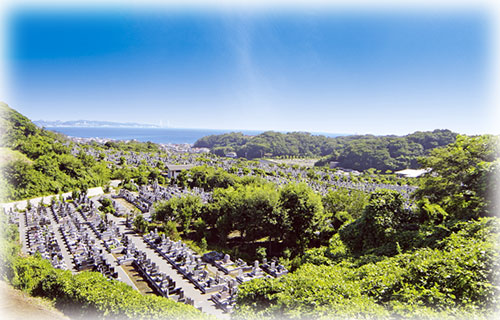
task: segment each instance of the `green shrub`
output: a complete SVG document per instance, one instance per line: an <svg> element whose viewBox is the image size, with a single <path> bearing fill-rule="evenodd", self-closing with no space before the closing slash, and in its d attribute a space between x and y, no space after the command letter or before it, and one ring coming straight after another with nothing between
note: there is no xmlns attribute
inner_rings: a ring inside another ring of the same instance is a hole
<svg viewBox="0 0 500 320"><path fill-rule="evenodd" d="M499 218L484 218L476 221L460 222L452 226L450 235L435 244L434 248L426 247L388 257L372 255L364 255L351 261L344 259L327 261L332 248L342 248L333 245L339 238L332 240L331 247L308 250L303 258L306 263L290 274L278 279L259 279L242 284L239 288L238 300L235 314L236 318L333 318L420 318L425 319L448 318L485 318L500 313L499 303L500 257L499 249L495 245L500 227Z"/></svg>

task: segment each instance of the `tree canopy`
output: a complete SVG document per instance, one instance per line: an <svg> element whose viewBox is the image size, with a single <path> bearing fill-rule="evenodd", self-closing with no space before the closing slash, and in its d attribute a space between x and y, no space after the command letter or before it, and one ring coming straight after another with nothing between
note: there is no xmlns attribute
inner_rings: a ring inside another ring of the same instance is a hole
<svg viewBox="0 0 500 320"><path fill-rule="evenodd" d="M500 154L499 139L495 136L487 135L472 137L459 135L456 142L445 147L434 149L429 156L420 159L422 166L431 169L426 175L415 195L415 199L426 199L431 203L439 205L447 212L458 218L481 217L495 214L494 197L493 193L496 189L495 178L499 175Z"/></svg>
<svg viewBox="0 0 500 320"><path fill-rule="evenodd" d="M319 165L327 165L331 162L337 162L340 167L358 170L365 170L371 168L384 171L418 167L418 157L426 155L431 149L449 144L455 140L456 134L448 130L435 130L431 132L417 132L402 137L394 136L383 136L361 135L330 137L301 132L283 133L268 131L255 136L246 136L241 133L229 133L204 137L195 142L194 146L211 148L214 153L223 156L230 151L236 152L239 157L243 157L248 159L261 158L265 156L278 157L325 157L316 164Z"/></svg>

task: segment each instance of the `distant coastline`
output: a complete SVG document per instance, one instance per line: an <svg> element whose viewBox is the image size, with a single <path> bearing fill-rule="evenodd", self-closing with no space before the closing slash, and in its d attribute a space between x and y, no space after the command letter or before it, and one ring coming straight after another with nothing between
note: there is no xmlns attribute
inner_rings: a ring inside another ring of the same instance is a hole
<svg viewBox="0 0 500 320"><path fill-rule="evenodd" d="M192 129L163 128L155 127L151 128L133 127L61 127L45 127L45 129L62 133L70 137L103 139L120 140L135 140L143 142L151 142L163 144L193 144L199 139L205 136L216 134L221 134L231 132L231 130ZM239 130L248 135L257 135L263 131L251 131Z"/></svg>
<svg viewBox="0 0 500 320"><path fill-rule="evenodd" d="M136 127L102 127L54 126L43 126L48 130L59 132L71 137L108 139L117 140L135 140L143 142L151 142L165 144L193 144L200 138L210 135L215 135L233 132L241 132L246 135L257 135L266 131L263 130L238 130L198 129L174 128L168 128L154 127L150 128ZM343 134L310 133L316 135L323 135L331 137L341 136Z"/></svg>

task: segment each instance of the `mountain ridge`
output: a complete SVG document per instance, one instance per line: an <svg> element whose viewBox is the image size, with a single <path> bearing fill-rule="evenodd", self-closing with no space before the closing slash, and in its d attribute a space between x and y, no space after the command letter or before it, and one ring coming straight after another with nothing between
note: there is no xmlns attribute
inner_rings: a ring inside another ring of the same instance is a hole
<svg viewBox="0 0 500 320"><path fill-rule="evenodd" d="M124 123L118 122L105 121L85 120L79 120L63 121L57 120L55 121L37 120L32 122L41 127L104 127L127 128L163 128L157 125L151 124L145 124L129 122Z"/></svg>

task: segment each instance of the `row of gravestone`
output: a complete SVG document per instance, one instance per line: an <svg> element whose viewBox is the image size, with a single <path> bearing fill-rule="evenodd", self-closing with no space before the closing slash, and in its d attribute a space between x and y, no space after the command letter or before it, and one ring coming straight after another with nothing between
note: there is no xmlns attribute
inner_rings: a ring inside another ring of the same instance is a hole
<svg viewBox="0 0 500 320"><path fill-rule="evenodd" d="M67 219L62 223L61 223L59 228L66 246L72 257L75 268L77 271L90 270L99 271L111 278L116 278L119 276L112 266L105 259L102 249L98 248L96 240L91 235L91 230L86 224L82 224L78 221L74 221Z"/></svg>
<svg viewBox="0 0 500 320"><path fill-rule="evenodd" d="M134 265L141 275L159 295L172 298L175 296L177 301L194 306L194 299L184 296L184 292L180 287L176 287L176 282L168 275L160 271L158 266L148 258L146 253L135 248L135 246L128 237L123 237L122 245L124 245L123 256L118 259L118 264L122 265L130 263Z"/></svg>
<svg viewBox="0 0 500 320"><path fill-rule="evenodd" d="M230 255L213 251L205 254L203 257L204 260L214 265L226 274L238 274L237 278L240 283L256 278L264 277L264 271L271 276L276 278L284 275L288 273L288 270L282 265L276 263L276 259L272 259L269 263L265 257L261 265L258 260L255 260L253 266L251 266L241 259L237 259L233 262L231 259Z"/></svg>
<svg viewBox="0 0 500 320"><path fill-rule="evenodd" d="M75 267L76 271L91 270L100 272L110 279L116 279L118 274L114 267L106 260L102 249L98 247L97 242L92 233L94 232L92 223L96 223L97 219L88 219L95 216L95 207L87 197L82 197L73 204L54 206L53 209L55 220L59 221L58 228ZM74 209L77 204L80 210ZM85 221L85 217L92 222ZM80 208L88 208L84 211Z"/></svg>
<svg viewBox="0 0 500 320"><path fill-rule="evenodd" d="M242 283L253 279L265 277L279 277L289 272L281 265L277 265L274 260L269 263L265 259L261 268L258 261L254 262L253 266L249 266L246 262L241 259L232 262L229 255L225 255L215 252L205 254L202 258L189 248L181 241L173 241L164 234L160 236L156 230L143 236L143 240L161 256L165 259L181 273L185 277L204 293L214 293L211 298L219 307L230 313L236 298L238 283ZM219 276L216 272L215 276L211 276L207 270L206 263L210 263L230 277L225 277Z"/></svg>
<svg viewBox="0 0 500 320"><path fill-rule="evenodd" d="M145 185L140 187L139 194L139 198L143 201L147 203L150 207L157 201L169 200L176 197L180 198L186 195L194 195L200 198L203 203L207 203L212 197L210 192L206 192L200 188L187 189L189 188L181 188L176 185L170 186L160 186L155 182L152 184L147 186Z"/></svg>
<svg viewBox="0 0 500 320"><path fill-rule="evenodd" d="M130 203L136 206L141 212L145 213L149 211L150 207L150 205L142 200L137 196L133 193L123 188L119 190L119 194L114 197L119 197L124 199L128 201Z"/></svg>
<svg viewBox="0 0 500 320"><path fill-rule="evenodd" d="M199 256L181 241L173 241L163 235L160 237L156 231L143 236L143 240L162 257L170 263L174 268L191 282L204 293L208 293L222 290L230 279L222 277L217 274L213 275L209 274L205 267L206 265Z"/></svg>
<svg viewBox="0 0 500 320"><path fill-rule="evenodd" d="M25 211L25 217L26 221L30 221L30 226L26 228L26 241L28 253L33 255L38 252L41 256L43 258L51 262L54 267L65 270L69 268L64 261L63 255L60 247L58 243L54 232L52 229L46 208L34 209Z"/></svg>
<svg viewBox="0 0 500 320"><path fill-rule="evenodd" d="M59 221L58 226L58 230L61 234L65 245L72 257L74 266L76 270L84 270L88 269L100 271L107 276L116 278L117 274L112 267L104 259L101 252L95 247L95 241L89 238L86 226L81 224L72 214L67 214L66 210L71 207L67 205L53 205L48 208L42 206L36 207L25 211L27 244L30 254L40 253L42 257L50 261L55 268L67 269L68 267L64 262L62 251L54 232L49 215L52 214L55 221ZM61 209L61 214L56 214L59 212L57 208Z"/></svg>

